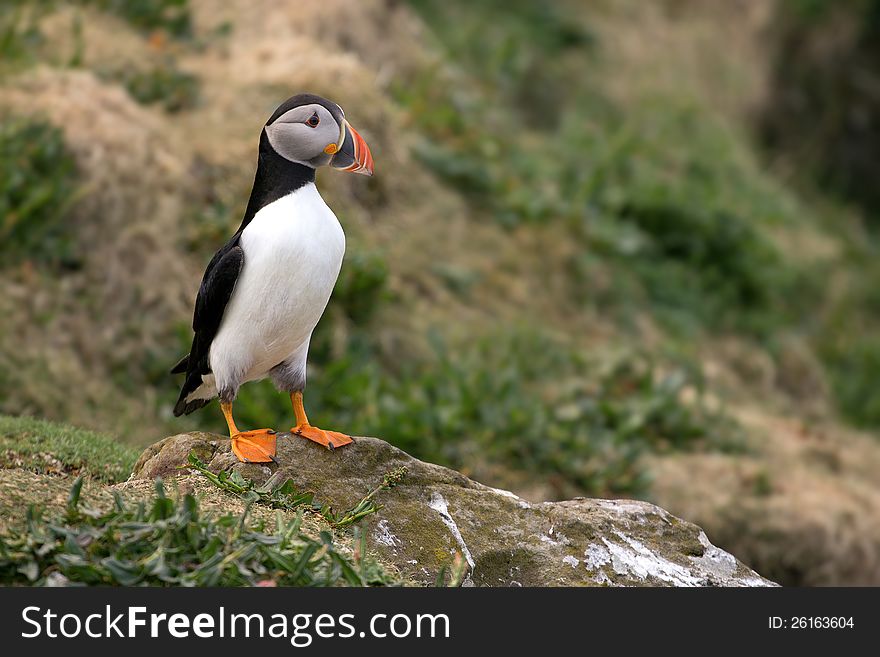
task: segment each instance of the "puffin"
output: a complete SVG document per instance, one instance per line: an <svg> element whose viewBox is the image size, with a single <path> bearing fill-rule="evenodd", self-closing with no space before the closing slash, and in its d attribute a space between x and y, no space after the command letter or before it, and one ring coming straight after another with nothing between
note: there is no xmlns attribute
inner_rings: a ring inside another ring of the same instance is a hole
<svg viewBox="0 0 880 657"><path fill-rule="evenodd" d="M276 461L276 431L269 428L240 431L233 418L233 403L243 383L270 378L278 390L289 394L296 422L289 433L332 449L352 443L351 436L310 425L303 403L309 340L329 301L343 261L346 239L339 220L321 197L315 182L317 169L324 166L369 176L373 175L373 157L364 139L348 122L340 105L312 93L294 95L279 105L261 130L256 171L252 190L240 227L210 260L201 282L194 306L192 327L194 334L189 352L171 370L172 374L186 373L173 413L177 416L193 413L217 398L229 429L232 450L240 461L260 463Z"/></svg>

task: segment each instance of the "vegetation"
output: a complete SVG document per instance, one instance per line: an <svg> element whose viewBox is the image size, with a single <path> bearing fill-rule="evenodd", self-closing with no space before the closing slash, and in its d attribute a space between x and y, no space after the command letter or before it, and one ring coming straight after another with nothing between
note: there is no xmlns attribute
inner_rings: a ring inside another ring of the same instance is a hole
<svg viewBox="0 0 880 657"><path fill-rule="evenodd" d="M737 136L693 101L671 97L641 99L640 106L621 107L588 78L573 74L571 60L588 61L597 44L591 37L570 35L577 22L548 8L539 20L527 10L508 12L478 39L457 28L464 6L427 0L413 3L429 18L448 55L468 71L478 74L478 83L467 86L467 108L452 105L460 78L434 79L415 92L400 88L398 95L429 139L420 146L417 154L451 186L469 192L483 209L504 226L532 223L552 224L581 244L583 253L570 266L580 296L590 296L589 279L596 259L613 268L617 288L602 297L616 306L651 302L657 318L673 331L736 330L766 335L801 316L804 308L819 301L811 270L780 255L768 229L797 222L803 212L768 181L739 145ZM502 101L521 108L519 96L533 90L528 70L541 70L541 79L559 82L554 93L544 91L540 121L531 115L512 112L499 119L494 105ZM510 72L484 52L505 52L505 45L523 31L542 35L522 57L530 62L523 71ZM499 98L494 82L501 79L509 97ZM482 126L500 123L500 127L487 135ZM501 135L520 135L519 139L501 139Z"/></svg>
<svg viewBox="0 0 880 657"><path fill-rule="evenodd" d="M17 467L40 473L60 474L65 473L85 475L107 483L113 483L127 479L140 451L109 436L40 419L0 415L0 467Z"/></svg>
<svg viewBox="0 0 880 657"><path fill-rule="evenodd" d="M336 513L328 506L316 502L313 493L297 491L292 480L282 480L272 477L263 486L257 486L252 482L245 479L237 472L228 473L224 471L214 474L193 452L188 457L190 468L198 472L220 489L236 495L250 504L259 503L276 509L293 510L310 510L325 520L329 526L338 529L350 526L359 520L378 511L381 507L373 499L381 490L387 490L399 484L405 474L405 468L400 468L384 476L382 482L372 489L352 508L341 513Z"/></svg>
<svg viewBox="0 0 880 657"><path fill-rule="evenodd" d="M151 504L127 504L117 492L113 509L105 512L83 507L80 501L83 480L80 476L71 488L66 515L60 518L45 519L32 507L25 527L13 527L0 535L0 584L59 584L185 586L352 586L383 585L397 583L360 549L354 558L340 552L328 531L315 538L301 532L302 514L288 520L280 510L276 514L274 530L269 530L264 522L250 521L248 507L241 516L203 517L196 499L189 494L176 501L167 497L161 480L157 480L155 497Z"/></svg>
<svg viewBox="0 0 880 657"><path fill-rule="evenodd" d="M36 25L36 21L40 13L37 8L20 1L10 1L0 6L0 73L14 71L23 64L32 63L35 49L42 43L42 36Z"/></svg>
<svg viewBox="0 0 880 657"><path fill-rule="evenodd" d="M189 0L81 0L86 4L117 15L141 30L149 31L162 30L175 37L186 37L191 35L192 24L189 6Z"/></svg>
<svg viewBox="0 0 880 657"><path fill-rule="evenodd" d="M772 25L776 44L772 92L760 110L756 130L766 151L774 157L778 165L804 194L815 197L817 188L823 195L861 209L854 218L838 211L825 218L827 229L836 233L843 243L844 255L838 267L849 272L828 301L829 309L815 333L815 344L825 363L840 412L850 421L862 427L880 429L880 398L873 383L880 374L880 352L875 336L880 327L880 306L877 302L877 212L880 207L880 195L874 182L880 173L876 156L878 144L877 118L880 114L880 100L873 90L880 81L880 4L875 0L835 3L824 0L783 0Z"/></svg>
<svg viewBox="0 0 880 657"><path fill-rule="evenodd" d="M829 345L826 359L829 364L834 390L841 412L857 425L875 429L880 427L880 398L873 387L880 376L880 339L869 337L864 337L842 345Z"/></svg>
<svg viewBox="0 0 880 657"><path fill-rule="evenodd" d="M800 179L811 179L825 190L865 207L868 221L876 231L876 213L880 206L880 194L875 183L878 173L876 153L879 146L876 121L880 100L873 89L880 79L880 3L876 0L858 0L842 3L825 0L782 0L774 24L774 39L777 49L773 69L773 92L759 116L759 134L768 149L789 160L789 165L800 171Z"/></svg>
<svg viewBox="0 0 880 657"><path fill-rule="evenodd" d="M130 94L140 103L147 105L157 103L167 112L173 113L192 108L198 102L199 92L199 84L196 76L178 69L171 63L167 63L145 71L125 71L116 76L120 79Z"/></svg>
<svg viewBox="0 0 880 657"><path fill-rule="evenodd" d="M38 119L13 118L0 123L0 254L7 265L28 260L41 264L74 264L69 232L65 223L66 213L75 197L76 186L75 165L73 158L66 148L61 131L56 127Z"/></svg>

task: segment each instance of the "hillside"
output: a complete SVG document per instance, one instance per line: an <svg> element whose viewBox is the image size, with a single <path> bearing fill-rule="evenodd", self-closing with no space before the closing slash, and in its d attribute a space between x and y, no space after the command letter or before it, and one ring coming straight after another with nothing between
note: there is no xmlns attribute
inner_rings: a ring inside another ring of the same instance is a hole
<svg viewBox="0 0 880 657"><path fill-rule="evenodd" d="M85 0L73 3L12 3L0 12L5 37L0 43L0 186L3 293L0 298L0 412L49 418L121 436L136 448L190 430L223 431L222 416L213 406L184 420L170 417L179 382L166 372L188 347L192 303L205 263L239 223L253 176L257 134L274 106L295 91L308 90L336 99L372 147L377 175L367 180L326 170L317 184L346 229L348 249L342 275L312 345L307 403L317 423L383 439L413 454L537 502L581 495L647 498L706 529L709 538L776 582L800 584L880 584L879 410L876 275L870 209L827 191L792 163L790 151L764 149L759 136L775 98L786 3L611 2L540 5L524 2L363 1L282 4L263 1L160 0L144 3ZM290 426L288 403L266 383L246 387L235 410L241 426ZM18 459L19 447L9 446L4 464Z"/></svg>

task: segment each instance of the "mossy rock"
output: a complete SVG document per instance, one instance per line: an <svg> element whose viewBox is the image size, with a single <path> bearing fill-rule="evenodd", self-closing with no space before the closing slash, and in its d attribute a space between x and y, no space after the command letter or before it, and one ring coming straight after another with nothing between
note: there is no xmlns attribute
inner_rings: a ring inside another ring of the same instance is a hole
<svg viewBox="0 0 880 657"><path fill-rule="evenodd" d="M389 472L405 466L404 482L376 498L383 508L367 518L369 548L397 567L406 578L430 585L444 568L451 568L456 554L460 552L469 565L465 585L492 586L760 586L773 585L730 555L712 545L699 527L677 518L657 506L641 501L580 499L532 504L514 494L477 483L453 470L418 460L380 439L358 437L353 445L332 451L287 433L278 434L277 464L238 464L226 439L212 434L194 433L169 437L147 449L134 467L133 480L185 473L188 453L193 450L215 471L234 470L259 484L273 476L293 479L298 488L315 492L316 498L338 510L352 507Z"/></svg>

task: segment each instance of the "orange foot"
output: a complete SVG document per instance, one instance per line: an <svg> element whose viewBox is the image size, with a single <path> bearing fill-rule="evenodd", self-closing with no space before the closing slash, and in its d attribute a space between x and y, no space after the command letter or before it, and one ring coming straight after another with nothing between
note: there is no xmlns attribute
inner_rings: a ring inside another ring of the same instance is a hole
<svg viewBox="0 0 880 657"><path fill-rule="evenodd" d="M276 432L271 429L260 429L235 433L231 438L231 444L232 450L239 460L243 462L252 462L256 463L275 462L276 444Z"/></svg>
<svg viewBox="0 0 880 657"><path fill-rule="evenodd" d="M350 436L339 432L324 430L308 424L301 424L291 429L291 433L302 437L329 448L334 449L354 442Z"/></svg>

